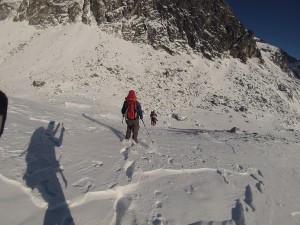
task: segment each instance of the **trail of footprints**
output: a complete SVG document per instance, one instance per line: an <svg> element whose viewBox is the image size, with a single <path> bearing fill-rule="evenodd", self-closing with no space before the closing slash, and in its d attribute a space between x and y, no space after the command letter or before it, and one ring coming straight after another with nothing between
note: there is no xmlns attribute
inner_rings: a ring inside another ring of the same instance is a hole
<svg viewBox="0 0 300 225"><path fill-rule="evenodd" d="M125 162L124 167L125 173L127 177L129 182L131 182L134 170L135 165L135 161L130 161L128 160L129 156L129 153L131 149L131 147L125 147L120 151L124 158Z"/></svg>
<svg viewBox="0 0 300 225"><path fill-rule="evenodd" d="M244 191L244 199L235 199L235 207L231 209L231 219L223 221L206 221L200 220L196 222L187 225L246 225L245 213L255 212L256 209L254 201L253 193L252 189L255 188L262 194L264 189L264 184L262 180L263 176L262 172L260 170L250 169L250 177L255 180L256 184L254 185L247 184ZM123 156L125 162L123 167L127 178L127 182L131 182L135 169L138 167L139 163L147 163L149 168L154 165L150 162L156 157L151 157L151 161L147 156L141 156L137 146L128 146L121 149L120 152ZM118 200L117 205L117 212L116 225L128 224L126 217L130 217L130 224L138 225L135 216L125 215L131 213L127 211L133 199L130 197L123 197ZM154 193L154 197L156 200L153 207L155 213L150 220L152 225L156 225L169 224L167 220L163 218L159 211L163 206L163 202L160 198L162 193L157 189ZM226 184L231 183L228 179L228 170L224 169L219 169L215 171L224 178L223 179ZM190 189L185 190L187 194L191 194L193 191L192 185ZM170 163L169 160L161 159L161 161L165 161ZM160 158L164 157L166 155L161 155ZM245 172L249 172L246 168Z"/></svg>
<svg viewBox="0 0 300 225"><path fill-rule="evenodd" d="M166 163L170 163L166 158L167 156L154 153L150 152L143 147L138 145L131 146L127 146L121 149L120 152L122 155L124 160L124 164L123 166L128 182L132 182L133 173L140 168L152 170L153 169L158 169L153 167L157 165L161 166ZM129 206L140 196L130 196L122 197L117 201L116 214L116 225L129 224L136 225L140 225L137 221L135 213L130 211ZM162 208L163 204L162 193L157 189L153 194L153 198L155 201L152 207L153 211L149 217L150 224L157 225L161 225L166 223L163 222L166 222L158 211Z"/></svg>

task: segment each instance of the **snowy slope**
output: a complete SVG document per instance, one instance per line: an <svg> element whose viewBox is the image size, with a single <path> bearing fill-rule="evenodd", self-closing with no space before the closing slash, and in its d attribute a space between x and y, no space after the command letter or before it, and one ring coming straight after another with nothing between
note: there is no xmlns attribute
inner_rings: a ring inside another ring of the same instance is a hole
<svg viewBox="0 0 300 225"><path fill-rule="evenodd" d="M1 79L1 88L10 95L27 99L55 101L73 99L77 102L92 102L100 107L107 108L107 102L119 108L130 88L137 91L139 97L143 102L144 110L156 109L161 115L176 112L191 114L196 113L202 109L231 114L237 112L251 118L274 115L288 127L299 129L299 102L300 98L299 87L299 80L290 77L284 73L268 59L268 54L264 55L265 65L260 64L257 59L249 60L248 64L243 64L238 61L228 57L211 61L192 54L180 54L172 56L162 51L155 51L149 46L133 44L106 34L100 31L96 27L77 24L65 27L50 28L46 30L35 30L22 23L14 23L7 21L1 21L3 41L0 46L3 54L0 73ZM45 83L41 88L34 87L32 82ZM279 86L286 86L286 91L279 90ZM16 35L15 30L21 30L21 35Z"/></svg>
<svg viewBox="0 0 300 225"><path fill-rule="evenodd" d="M208 61L198 56L181 54L173 56L161 51L155 51L149 46L131 44L99 31L94 27L77 24L71 26L37 30L24 24L2 21L0 30L1 40L0 89L9 95L8 119L5 131L0 141L0 202L1 208L0 217L3 224L41 225L68 224L68 218L72 217L76 225L126 225L167 224L171 225L198 224L255 224L259 225L300 224L299 171L299 86L298 81L286 75L264 55L265 65L260 65L254 58L246 65L228 57L214 61ZM120 141L124 136L126 125L122 122L120 107L129 89L135 89L144 110L146 127L141 123L139 143L136 147ZM159 112L157 127L150 127L149 113L154 108ZM171 116L176 113L187 120L178 121ZM40 87L33 87L33 81L46 83ZM239 128L237 132L227 132L234 127ZM285 84L287 92L277 87Z"/></svg>
<svg viewBox="0 0 300 225"><path fill-rule="evenodd" d="M299 158L299 134L288 130L282 130L275 135L246 132L231 133L226 130L201 128L195 129L181 128L185 122L176 122L171 118L161 118L158 126L150 129L148 119L145 119L151 138L156 141L153 145L145 127L141 126L140 145L132 147L120 141L125 132L125 128L117 114L93 111L85 105L74 104L58 105L50 103L37 103L11 98L7 128L1 140L1 220L8 224L54 224L58 221L62 221L65 215L72 215L76 224L189 224L197 222L208 225L211 220L218 224L253 224L299 224ZM216 122L222 119L215 115L210 121ZM163 127L162 122L175 124L170 127ZM55 127L51 128L50 121L55 121ZM60 124L55 134L53 130ZM65 131L61 131L62 123Z"/></svg>

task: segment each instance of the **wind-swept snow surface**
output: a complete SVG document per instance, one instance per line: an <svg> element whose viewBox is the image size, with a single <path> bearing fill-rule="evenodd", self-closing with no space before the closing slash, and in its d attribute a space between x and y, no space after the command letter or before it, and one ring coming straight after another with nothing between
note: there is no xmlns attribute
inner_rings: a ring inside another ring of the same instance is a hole
<svg viewBox="0 0 300 225"><path fill-rule="evenodd" d="M214 61L208 61L192 54L171 56L161 51L155 51L148 46L138 46L113 37L92 27L77 24L67 27L52 28L47 30L36 30L23 24L0 21L1 44L0 87L9 97L8 119L4 133L0 141L0 218L2 224L33 225L75 224L80 225L209 225L241 225L252 224L263 225L300 224L300 187L299 114L299 87L297 81L282 72L265 57L265 66L253 60L246 65L230 58ZM144 120L147 127L140 122L139 145L132 145L124 140L126 125L122 121L120 110L125 96L130 89L135 89L145 113ZM151 128L149 114L152 109L159 111L158 124ZM279 84L285 85L286 89L277 89ZM20 35L16 35L16 29L22 31Z"/></svg>
<svg viewBox="0 0 300 225"><path fill-rule="evenodd" d="M145 128L141 127L140 144L134 146L120 141L124 136L125 128L117 114L108 114L94 113L85 108L41 103L37 103L11 98L7 128L1 142L1 219L8 224L55 224L64 220L66 216L74 218L74 224L208 224L212 221L217 224L297 224L299 219L299 156L299 138L295 132L283 130L276 135L270 135L247 132L232 133L225 130L212 130L203 128L193 129L180 128L179 122L174 127L158 126L149 130L155 141L152 145ZM161 118L168 123L173 118Z"/></svg>

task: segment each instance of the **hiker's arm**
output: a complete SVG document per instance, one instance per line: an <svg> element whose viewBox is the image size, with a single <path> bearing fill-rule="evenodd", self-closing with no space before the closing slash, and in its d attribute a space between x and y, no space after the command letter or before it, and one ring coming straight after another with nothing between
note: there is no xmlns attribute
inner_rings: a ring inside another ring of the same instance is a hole
<svg viewBox="0 0 300 225"><path fill-rule="evenodd" d="M63 139L65 129L62 123L62 126L59 139L59 146L61 146Z"/></svg>
<svg viewBox="0 0 300 225"><path fill-rule="evenodd" d="M124 100L123 106L121 110L121 113L124 115L126 112L126 102Z"/></svg>
<svg viewBox="0 0 300 225"><path fill-rule="evenodd" d="M0 100L1 100L0 104L1 102L0 113L1 115L0 120L1 118L0 125L0 138L2 134L3 133L6 120L7 115L8 103L8 99L4 93L2 91L0 94L1 95L1 99Z"/></svg>
<svg viewBox="0 0 300 225"><path fill-rule="evenodd" d="M143 112L141 106L139 102L136 102L136 107L137 113L140 119L143 119Z"/></svg>
<svg viewBox="0 0 300 225"><path fill-rule="evenodd" d="M56 127L52 132L52 134L54 137L57 132L60 126L60 123L58 123Z"/></svg>
<svg viewBox="0 0 300 225"><path fill-rule="evenodd" d="M62 123L62 126L59 138L55 138L52 134L50 137L57 147L60 147L63 141L63 138L65 129Z"/></svg>

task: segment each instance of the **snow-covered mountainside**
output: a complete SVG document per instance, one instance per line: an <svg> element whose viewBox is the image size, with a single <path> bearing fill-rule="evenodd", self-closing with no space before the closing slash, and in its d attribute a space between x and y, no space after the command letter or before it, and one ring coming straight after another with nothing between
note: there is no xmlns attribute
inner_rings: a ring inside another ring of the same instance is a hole
<svg viewBox="0 0 300 225"><path fill-rule="evenodd" d="M112 104L119 107L129 89L135 89L143 103L145 110L156 109L161 115L176 112L184 113L189 112L187 116L192 118L191 112L197 114L199 110L209 110L230 115L235 112L246 119L252 118L269 117L293 129L299 129L299 81L291 73L287 73L274 63L272 57L277 48L261 42L257 43L262 53L263 64L258 58L249 59L245 65L238 60L226 55L213 61L192 53L188 54L184 52L172 55L162 50L155 50L149 45L131 43L100 31L96 26L88 26L80 23L68 26L54 27L44 30L37 29L24 23L15 23L8 20L1 22L1 72L1 89L14 96L42 101L51 101L63 98L71 98L77 101L92 101L102 107L108 104Z"/></svg>
<svg viewBox="0 0 300 225"><path fill-rule="evenodd" d="M29 25L27 20L12 22L10 15L20 16L20 5L25 5L26 11L36 19L33 9L44 9L44 19L59 15L66 16L52 18L62 20L74 14L57 1L51 1L50 7L44 7L47 1L0 1L0 12L7 12L7 18L0 13L0 56L0 89L9 96L8 117L4 133L0 140L0 219L2 224L17 225L182 225L244 225L248 224L265 225L300 225L299 193L300 177L299 151L300 119L300 82L295 71L299 70L299 61L283 56L282 50L254 38L249 39L259 53L260 57L236 57L232 51L222 51L213 58L188 48L172 48L173 52L147 43L124 40L123 34L91 24L77 23L64 23L42 29ZM121 142L126 128L120 110L125 97L130 89L134 89L144 111L145 124L140 123L139 144L134 146L125 141ZM158 111L158 125L150 127L149 116L151 110ZM118 1L81 1L77 4L107 2ZM169 15L171 9L162 7L162 15ZM239 43L235 43L234 48L241 49ZM177 1L185 6L186 1ZM212 1L200 1L207 4ZM53 6L57 11L51 11Z"/></svg>

